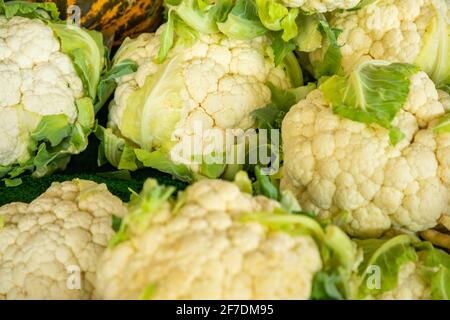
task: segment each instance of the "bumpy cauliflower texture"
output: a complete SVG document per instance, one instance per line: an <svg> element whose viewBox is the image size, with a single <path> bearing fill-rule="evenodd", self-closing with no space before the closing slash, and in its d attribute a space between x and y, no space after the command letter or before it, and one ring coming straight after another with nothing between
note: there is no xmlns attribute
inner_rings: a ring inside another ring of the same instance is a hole
<svg viewBox="0 0 450 320"><path fill-rule="evenodd" d="M241 192L237 186L231 183L215 180L203 180L188 188L174 208L167 203L151 216L151 224L140 233L106 251L101 260L97 275L96 287L97 297L109 299L137 299L147 292L145 298L160 299L308 299L311 292L313 276L322 266L319 250L314 240L309 236L299 236L293 237L283 232L269 232L264 226L254 222L245 222L241 220L245 214L259 212L272 212L279 204L262 197L255 197Z"/></svg>
<svg viewBox="0 0 450 320"><path fill-rule="evenodd" d="M300 8L304 11L309 12L318 12L323 13L336 10L337 9L349 9L357 6L361 0L282 0L283 4L288 7L296 8Z"/></svg>
<svg viewBox="0 0 450 320"><path fill-rule="evenodd" d="M432 81L422 71L411 77L409 97L402 110L398 113L394 123L407 137L394 147L389 141L389 131L376 125L368 125L342 118L334 114L324 97L320 89L312 92L307 98L293 107L284 120L282 129L285 161L285 174L282 185L296 194L303 209L317 212L323 217L338 219L349 233L354 236L371 237L378 236L394 225L413 231L421 231L436 226L439 216L450 213L450 133L435 134L431 128L433 120L443 115L448 107L443 105L448 98L444 92L440 93L443 103L439 102L439 96Z"/></svg>
<svg viewBox="0 0 450 320"><path fill-rule="evenodd" d="M17 163L23 163L30 158L30 151L29 142L31 134L37 126L42 116L62 114L66 115L72 124L76 121L77 114L76 99L83 98L83 85L74 68L72 62L68 56L60 52L60 44L50 27L44 24L41 20L16 17L10 19L0 16L0 137L0 166L7 166Z"/></svg>
<svg viewBox="0 0 450 320"><path fill-rule="evenodd" d="M112 228L112 215L123 216L126 209L118 198L109 193L105 185L98 185L92 182L79 180L71 182L55 183L42 195L30 204L13 203L0 208L0 218L3 223L0 226L0 299L90 299L98 260L114 232Z"/></svg>
<svg viewBox="0 0 450 320"><path fill-rule="evenodd" d="M448 55L448 46L438 49L438 46L448 42L448 13L449 8L447 0L378 0L356 11L337 13L331 14L330 23L332 27L342 30L338 40L343 57L342 64L345 71L349 72L358 64L366 60L371 59L410 63L418 63L423 69L431 74L440 70L433 70L432 65L445 57L436 58L437 50L443 50L442 56ZM312 62L320 61L324 48L310 54ZM437 23L437 19L445 19L447 22ZM430 42L431 37L439 37L434 40ZM436 29L442 26L442 30Z"/></svg>
<svg viewBox="0 0 450 320"><path fill-rule="evenodd" d="M190 155L204 155L223 151L223 144L219 141L225 141L225 129L248 129L255 125L251 112L267 105L271 100L271 91L266 85L268 81L283 89L289 88L290 83L283 69L275 66L273 60L268 54L269 39L262 37L249 41L231 40L220 34L200 35L198 40L192 46L176 45L171 50L164 64L154 63L160 48L160 35L166 26L162 26L156 34L141 34L138 39L126 41L115 58L115 64L130 58L138 64L138 71L120 79L110 111L110 119L109 126L144 149L151 150L170 145L172 149L171 157L174 162L190 165ZM179 151L185 148L192 151L194 133L198 139L195 143L201 149L184 156ZM138 111L132 111L137 104L141 104ZM199 127L204 134L199 134Z"/></svg>

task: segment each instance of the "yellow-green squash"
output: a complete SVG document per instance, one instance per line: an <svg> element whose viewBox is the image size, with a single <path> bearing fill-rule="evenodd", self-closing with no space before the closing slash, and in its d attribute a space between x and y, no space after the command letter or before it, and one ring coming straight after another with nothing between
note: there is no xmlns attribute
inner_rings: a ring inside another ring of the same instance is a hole
<svg viewBox="0 0 450 320"><path fill-rule="evenodd" d="M132 37L143 32L151 32L158 26L161 21L162 0L36 0L36 2L56 2L64 20L67 15L67 11L74 5L78 6L81 10L81 25L87 28L102 31L106 39L114 39L114 44L119 44L128 36Z"/></svg>

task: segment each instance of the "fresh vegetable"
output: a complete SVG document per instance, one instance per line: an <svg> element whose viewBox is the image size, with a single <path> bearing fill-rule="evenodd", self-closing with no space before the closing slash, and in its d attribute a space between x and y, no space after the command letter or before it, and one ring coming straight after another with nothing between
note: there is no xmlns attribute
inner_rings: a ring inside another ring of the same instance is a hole
<svg viewBox="0 0 450 320"><path fill-rule="evenodd" d="M212 34L219 31L231 38L242 40L251 40L259 36L265 35L270 38L275 61L277 65L288 55L295 50L302 52L311 52L322 48L320 57L323 66L314 65L311 70L317 79L325 75L332 75L341 70L341 54L337 41L337 37L340 31L329 26L326 18L323 13L335 10L355 10L364 5L367 1L353 0L299 1L269 0L233 0L201 2L194 0L188 0L176 1L166 0L165 5L167 9L169 20L174 24L175 28L181 30L184 34L201 33ZM310 68L309 64L304 66Z"/></svg>
<svg viewBox="0 0 450 320"><path fill-rule="evenodd" d="M113 216L122 217L127 210L118 198L109 193L105 185L99 185L91 181L75 180L71 182L55 183L43 194L30 204L20 203L13 203L0 208L0 219L2 223L0 230L0 299L91 299L98 259L113 235Z"/></svg>
<svg viewBox="0 0 450 320"><path fill-rule="evenodd" d="M162 0L141 0L137 1L119 0L38 0L35 2L52 2L56 3L62 15L62 19L71 18L76 18L79 13L80 23L83 27L100 31L108 38L113 38L115 45L120 45L125 38L135 36L143 32L148 32L155 29L161 18L161 14ZM75 11L75 6L79 6L80 12Z"/></svg>
<svg viewBox="0 0 450 320"><path fill-rule="evenodd" d="M289 41L293 39L301 32L305 25L302 23L304 18L311 15L329 12L339 9L342 10L354 8L362 1L360 0L275 0L256 0L257 10L260 19L263 25L269 30L283 33L282 37L284 41Z"/></svg>
<svg viewBox="0 0 450 320"><path fill-rule="evenodd" d="M97 89L107 62L106 53L101 34L61 22L58 18L58 12L54 4L40 4L17 1L4 2L0 0L0 32L2 36L0 46L0 178L5 178L7 183L13 185L20 183L16 178L25 172L33 172L34 177L40 177L66 167L71 155L81 153L87 146L87 137L93 130L95 113L101 106L102 97L98 96Z"/></svg>
<svg viewBox="0 0 450 320"><path fill-rule="evenodd" d="M290 110L283 122L282 129L284 157L284 173L282 187L293 192L297 197L303 210L314 212L341 225L351 235L361 237L377 237L392 227L398 227L415 232L435 227L441 215L450 215L450 168L448 160L450 132L434 130L445 117L447 99L438 99L448 95L443 92L439 95L433 83L423 71L414 73L415 67L408 65L370 61L361 65L348 77L334 76L323 82L319 89L314 91Z"/></svg>
<svg viewBox="0 0 450 320"><path fill-rule="evenodd" d="M338 39L338 43L341 47L342 59L342 66L346 72L351 72L353 68L363 61L370 59L383 60L394 62L412 63L418 66L430 76L437 85L450 83L450 27L448 15L450 8L447 0L378 0L376 1L368 1L366 6L362 6L360 10L344 12L334 12L330 15L329 22L332 28L341 30ZM314 65L320 65L323 60L324 52L329 47L325 46L310 55L311 61Z"/></svg>
<svg viewBox="0 0 450 320"><path fill-rule="evenodd" d="M96 297L111 299L309 299L314 282L316 298L326 297L322 279L314 279L318 271L325 277L332 273L340 277L334 287L341 298L350 293L345 290L346 279L355 264L356 247L339 228L331 226L324 229L313 219L301 214L290 214L283 211L278 203L261 196L255 197L240 190L236 184L218 180L203 180L192 185L175 200L169 196L175 191L171 188L158 185L154 180L148 180L140 196L135 194L128 207L130 212L123 220L119 231L111 241L110 246L101 258L96 281Z"/></svg>
<svg viewBox="0 0 450 320"><path fill-rule="evenodd" d="M398 300L450 300L450 256L445 252L435 248L429 243L421 241L413 236L405 235L400 235L391 239L376 239L356 241L364 253L363 261L355 278L355 297L361 299Z"/></svg>
<svg viewBox="0 0 450 320"><path fill-rule="evenodd" d="M318 300L371 299L450 299L450 263L450 247L450 125L449 0L164 0L166 22L152 34L162 1L62 0L0 1L0 180L0 299L307 299ZM108 49L115 37L114 58L110 63ZM133 39L117 40L136 31L145 32ZM104 32L105 42L99 32L76 27L80 24ZM57 6L64 12L61 21Z"/></svg>
<svg viewBox="0 0 450 320"><path fill-rule="evenodd" d="M302 72L292 53L279 66L275 65L269 39L263 36L250 40L234 40L220 33L208 34L188 33L189 27L183 24L176 14L169 13L169 21L154 34L143 34L136 39L125 41L114 58L114 66L130 61L137 65L137 71L120 78L110 110L108 128L98 128L97 134L102 141L100 160L109 162L120 169L135 170L143 166L150 167L172 174L182 180L191 181L201 176L212 178L220 177L226 172L229 161L225 163L225 156L236 144L225 143L230 130L237 132L257 127L251 112L270 104L272 95L271 88L287 89L303 85ZM235 135L241 141L244 133Z"/></svg>

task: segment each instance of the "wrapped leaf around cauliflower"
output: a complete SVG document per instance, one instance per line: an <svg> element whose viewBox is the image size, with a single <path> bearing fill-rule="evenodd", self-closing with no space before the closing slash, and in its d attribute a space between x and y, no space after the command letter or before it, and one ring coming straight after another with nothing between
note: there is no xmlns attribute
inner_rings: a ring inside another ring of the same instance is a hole
<svg viewBox="0 0 450 320"><path fill-rule="evenodd" d="M304 210L316 212L322 217L337 222L353 236L369 238L379 236L391 228L404 229L414 232L423 231L436 226L441 216L450 215L450 132L448 124L448 94L437 90L427 75L411 65L389 63L377 61L369 61L361 65L348 77L334 76L323 83L319 89L310 93L307 98L293 107L284 120L282 128L284 155L284 176L281 187L295 193Z"/></svg>
<svg viewBox="0 0 450 320"><path fill-rule="evenodd" d="M17 1L5 2L0 0L0 178L5 178L8 183L18 183L12 179L27 171L39 177L65 167L71 155L81 153L87 146L87 136L93 131L95 114L101 105L97 89L107 62L106 53L101 34L68 24L58 19L58 12L54 4L40 4Z"/></svg>
<svg viewBox="0 0 450 320"><path fill-rule="evenodd" d="M339 279L334 287L339 297L344 297L348 294L346 284L354 263L355 247L345 234L336 227L330 226L324 230L315 220L304 215L285 213L278 203L261 196L256 197L242 191L233 183L217 180L203 180L192 185L174 201L169 198L174 189L157 185L155 181L148 180L141 195L135 195L129 205L129 213L123 220L120 230L112 240L99 265L96 283L96 297L109 299L310 299L313 289L316 297L324 297L326 293L321 284L321 279L333 271ZM319 271L322 277L316 278Z"/></svg>
<svg viewBox="0 0 450 320"><path fill-rule="evenodd" d="M363 299L392 300L450 300L450 256L445 252L435 248L429 242L422 242L418 239L409 235L401 235L388 239L355 240L363 253L363 259L353 279L354 298Z"/></svg>
<svg viewBox="0 0 450 320"><path fill-rule="evenodd" d="M91 299L98 259L114 234L113 225L113 216L122 217L127 209L118 198L112 195L104 184L100 185L90 181L76 180L71 182L55 183L42 195L29 204L21 203L13 203L0 207L0 299L76 299Z"/></svg>

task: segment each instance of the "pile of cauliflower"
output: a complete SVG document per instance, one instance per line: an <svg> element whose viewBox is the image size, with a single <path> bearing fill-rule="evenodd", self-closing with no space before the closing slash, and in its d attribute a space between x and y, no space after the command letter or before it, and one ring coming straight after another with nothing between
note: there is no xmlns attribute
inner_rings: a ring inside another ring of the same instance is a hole
<svg viewBox="0 0 450 320"><path fill-rule="evenodd" d="M108 163L121 171L100 174L129 188L130 172L149 167L188 183L186 191L163 185L150 177L126 204L109 190L107 185L80 179L55 183L31 203L15 202L0 207L0 299L124 299L128 300L173 299L259 300L276 299L449 299L450 255L437 247L450 249L450 8L447 0L305 0L165 1L167 21L155 32L124 40L110 61L101 34L61 21L55 5L0 0L0 180L9 187L17 187L26 173L38 178L66 168L71 157L86 150L91 132L99 139L98 165ZM251 163L252 152L261 154L261 146L271 151L270 163ZM253 141L258 147L244 154L244 163L233 163ZM260 139L260 132L281 132L281 138ZM281 162L282 169L270 177L268 167ZM105 119L95 114L109 102Z"/></svg>
<svg viewBox="0 0 450 320"><path fill-rule="evenodd" d="M140 212L142 219L148 219L143 227L135 226L133 222L127 225L128 233L126 240L106 250L100 262L97 277L97 294L99 298L114 299L139 299L150 287L152 292L148 298L158 299L308 299L311 293L313 276L323 267L319 246L310 235L292 237L284 232L272 232L265 226L257 222L245 222L245 216L254 213L273 212L280 204L263 197L257 197L241 192L237 185L219 180L206 180L197 183L188 188L176 204L164 203L152 212ZM155 201L151 194L157 192L159 187L151 180L143 190L151 195L143 194L141 206L146 207L146 201Z"/></svg>
<svg viewBox="0 0 450 320"><path fill-rule="evenodd" d="M430 288L431 284L448 262L449 256L408 235L398 236L388 240L367 240L354 243L336 226L329 225L324 228L312 218L298 213L288 213L280 203L262 196L255 196L242 189L242 185L220 180L205 180L196 183L174 198L174 188L160 185L154 180L147 180L141 194L135 194L126 206L108 191L106 186L83 180L76 180L71 182L56 183L30 204L14 203L0 208L0 299L213 299L328 299L332 298L347 299L415 299L442 298L446 293L440 287ZM383 280L381 288L372 289L366 267L383 261L391 254L404 256L395 275L399 278ZM342 296L331 296L326 278L332 276L336 286L336 275L340 275L336 289ZM120 227L113 228L113 221L122 217ZM429 256L443 265L430 265Z"/></svg>
<svg viewBox="0 0 450 320"><path fill-rule="evenodd" d="M308 299L311 294L314 275L323 267L320 249L321 244L308 234L294 236L280 231L272 233L270 228L252 218L254 213L270 213L281 209L280 204L264 197L255 197L242 191L233 183L217 180L206 180L193 185L175 202L169 199L174 191L171 187L160 186L153 180L148 180L141 195L133 197L127 209L120 200L107 191L106 186L87 181L78 180L53 184L46 192L30 204L14 203L0 208L0 299L137 299ZM114 218L123 217L122 225L116 234L112 228ZM310 223L321 231L321 227L311 219Z"/></svg>
<svg viewBox="0 0 450 320"><path fill-rule="evenodd" d="M224 145L228 130L246 130L255 127L255 120L251 117L252 112L270 103L272 94L266 83L272 83L283 89L292 88L292 83L281 66L277 68L267 52L270 44L268 38L262 37L249 41L233 40L218 34L201 36L195 43L186 48L181 44L171 51L163 64L157 64L156 59L161 46L161 35L168 26L164 25L154 34L144 34L133 40L126 40L115 57L114 63L119 64L130 59L137 64L136 72L124 76L118 79L118 85L110 108L108 127L116 135L139 147L141 151L136 153L138 159L145 163L147 154L156 150L166 154L171 161L184 165L194 172L203 174L198 162L192 160L193 157L228 152L231 148ZM122 148L117 146L113 149L104 149L108 159L114 159L116 154L122 152ZM127 169L126 163L117 167Z"/></svg>

